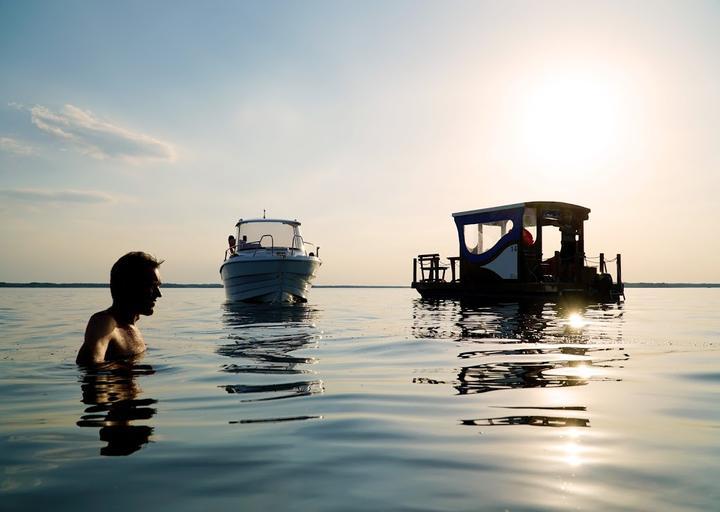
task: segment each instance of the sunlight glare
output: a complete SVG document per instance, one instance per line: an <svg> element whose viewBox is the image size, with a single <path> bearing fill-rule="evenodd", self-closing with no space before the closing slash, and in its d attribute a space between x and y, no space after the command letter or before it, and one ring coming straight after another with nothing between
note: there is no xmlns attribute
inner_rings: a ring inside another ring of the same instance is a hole
<svg viewBox="0 0 720 512"><path fill-rule="evenodd" d="M571 368L572 372L568 372L568 375L572 375L582 380L586 381L595 376L599 373L596 369L591 366L587 364L583 364Z"/></svg>
<svg viewBox="0 0 720 512"><path fill-rule="evenodd" d="M562 446L562 448L564 455L563 459L568 465L576 467L582 465L584 461L582 455L583 449L578 443L574 442L569 442Z"/></svg>
<svg viewBox="0 0 720 512"><path fill-rule="evenodd" d="M572 427L567 429L563 432L565 436L573 440L577 440L581 435L580 429Z"/></svg>
<svg viewBox="0 0 720 512"><path fill-rule="evenodd" d="M543 78L537 83L526 86L527 92L519 102L518 134L520 146L526 153L526 157L532 161L549 166L558 166L588 164L604 161L620 150L622 118L621 98L617 87L601 77L590 74L554 74Z"/></svg>
<svg viewBox="0 0 720 512"><path fill-rule="evenodd" d="M581 314L577 313L571 313L568 318L568 326L574 329L580 329L585 326L585 321Z"/></svg>

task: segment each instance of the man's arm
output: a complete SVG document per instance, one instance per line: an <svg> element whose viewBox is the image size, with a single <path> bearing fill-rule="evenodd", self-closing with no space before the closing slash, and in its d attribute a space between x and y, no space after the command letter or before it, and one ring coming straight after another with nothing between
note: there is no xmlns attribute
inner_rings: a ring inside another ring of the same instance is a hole
<svg viewBox="0 0 720 512"><path fill-rule="evenodd" d="M116 327L116 323L112 316L104 311L95 314L91 317L86 328L84 341L78 353L76 360L76 364L93 364L105 362L106 353Z"/></svg>

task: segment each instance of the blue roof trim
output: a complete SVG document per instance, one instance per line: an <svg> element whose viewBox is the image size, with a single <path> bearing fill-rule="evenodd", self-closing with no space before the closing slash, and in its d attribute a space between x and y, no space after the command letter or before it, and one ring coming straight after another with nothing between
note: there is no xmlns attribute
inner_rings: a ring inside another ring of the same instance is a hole
<svg viewBox="0 0 720 512"><path fill-rule="evenodd" d="M521 238L524 207L507 210L495 211L455 217L454 218L458 232L459 245L460 245L459 251L461 258L474 263L478 263L482 265L490 263L494 259L506 248L514 242L519 242ZM464 235L464 226L468 225L492 222L502 220L512 220L513 224L512 229L508 232L489 250L479 255L471 253L467 248Z"/></svg>
<svg viewBox="0 0 720 512"><path fill-rule="evenodd" d="M515 218L519 216L521 220L525 207L523 204L522 206L509 209L489 211L490 212L482 212L465 215L459 215L453 217L457 225L476 224L510 219L515 223Z"/></svg>

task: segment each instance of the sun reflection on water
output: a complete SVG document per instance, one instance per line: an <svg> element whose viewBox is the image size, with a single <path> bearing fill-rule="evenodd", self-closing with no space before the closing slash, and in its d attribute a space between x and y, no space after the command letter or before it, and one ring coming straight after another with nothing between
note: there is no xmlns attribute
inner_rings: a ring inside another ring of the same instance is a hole
<svg viewBox="0 0 720 512"><path fill-rule="evenodd" d="M586 382L592 379L595 380L601 379L602 375L602 371L599 369L593 366L591 362L581 362L574 364L572 363L565 367L561 367L554 371L552 370L545 372L549 375L561 375L566 378Z"/></svg>
<svg viewBox="0 0 720 512"><path fill-rule="evenodd" d="M575 467L582 465L584 461L582 457L582 453L583 449L577 442L568 442L562 446L562 450L564 453L563 461L568 464L567 465Z"/></svg>
<svg viewBox="0 0 720 512"><path fill-rule="evenodd" d="M491 439L510 439L508 446L514 446L518 439L530 443L530 451L519 456L523 460L541 459L544 467L561 476L565 492L573 497L582 492L573 479L594 470L593 466L606 457L601 446L597 446L598 433L592 428L590 406L598 401L602 404L604 394L610 391L603 388L603 382L620 382L620 370L629 357L622 345L621 316L610 315L616 308L573 304L491 304L464 302L430 302L416 301L414 309L413 333L420 339L444 342L450 339L460 345L454 364L436 368L430 374L413 376L413 383L449 386L459 396L492 393L486 398L472 401L472 406L458 418L458 425L473 429Z"/></svg>
<svg viewBox="0 0 720 512"><path fill-rule="evenodd" d="M571 328L577 330L581 329L585 326L586 322L582 315L576 312L572 313L568 316L567 325Z"/></svg>

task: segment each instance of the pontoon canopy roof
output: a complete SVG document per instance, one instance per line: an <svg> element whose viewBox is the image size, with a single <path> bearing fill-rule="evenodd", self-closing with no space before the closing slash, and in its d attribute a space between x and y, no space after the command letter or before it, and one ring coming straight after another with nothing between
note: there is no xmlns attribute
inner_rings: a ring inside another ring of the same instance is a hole
<svg viewBox="0 0 720 512"><path fill-rule="evenodd" d="M462 217L480 214L528 208L539 208L547 210L550 209L562 210L562 209L575 211L583 213L586 219L591 209L581 206L563 202L543 201L531 201L533 202L518 203L482 209L473 210L454 213L451 215L454 217Z"/></svg>

